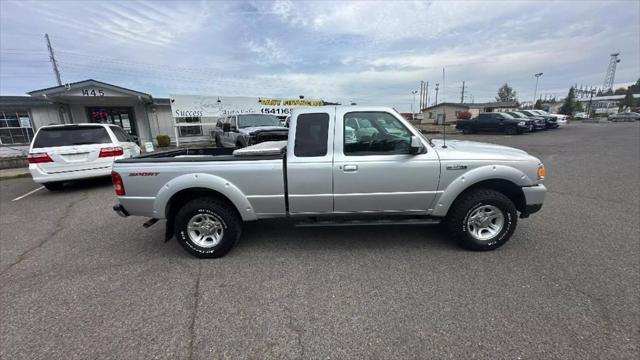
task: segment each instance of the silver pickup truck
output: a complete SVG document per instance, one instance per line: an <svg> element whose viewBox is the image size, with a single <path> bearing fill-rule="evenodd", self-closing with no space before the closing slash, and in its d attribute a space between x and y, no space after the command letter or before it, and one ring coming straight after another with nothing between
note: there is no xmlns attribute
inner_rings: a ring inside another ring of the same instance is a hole
<svg viewBox="0 0 640 360"><path fill-rule="evenodd" d="M543 182L546 170L540 160L520 150L503 146L468 141L438 141L428 139L393 109L385 107L333 107L302 108L292 113L288 141L266 142L240 149L218 148L184 149L115 161L112 176L119 203L113 209L121 216L138 215L152 218L144 225L150 226L159 219L166 219L166 240L174 236L187 251L199 257L219 257L225 255L239 239L243 222L263 219L288 217L300 225L315 226L390 224L432 224L444 222L452 238L465 248L473 250L492 250L506 243L516 229L518 214L524 219L541 208L546 192Z"/></svg>

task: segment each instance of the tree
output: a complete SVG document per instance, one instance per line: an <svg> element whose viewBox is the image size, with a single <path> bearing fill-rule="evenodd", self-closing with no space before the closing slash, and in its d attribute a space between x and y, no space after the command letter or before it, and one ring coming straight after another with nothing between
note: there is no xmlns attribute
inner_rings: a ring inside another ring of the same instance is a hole
<svg viewBox="0 0 640 360"><path fill-rule="evenodd" d="M568 94L563 103L559 111L562 114L572 116L573 114L576 110L577 105L576 104L576 98L575 91L574 87L571 87Z"/></svg>
<svg viewBox="0 0 640 360"><path fill-rule="evenodd" d="M632 92L631 87L629 87L626 92L625 97L621 103L620 106L620 110L622 110L625 108L632 108L636 106L636 102Z"/></svg>
<svg viewBox="0 0 640 360"><path fill-rule="evenodd" d="M534 109L544 110L543 109L542 100L540 99L539 99L535 102Z"/></svg>
<svg viewBox="0 0 640 360"><path fill-rule="evenodd" d="M583 112L584 110L582 102L578 101L576 101L575 108L574 107L574 112Z"/></svg>
<svg viewBox="0 0 640 360"><path fill-rule="evenodd" d="M614 91L614 95L622 95L626 94L627 90L626 88L622 87L620 88L619 88Z"/></svg>
<svg viewBox="0 0 640 360"><path fill-rule="evenodd" d="M506 83L505 82L498 90L497 96L495 97L496 101L502 102L506 102L517 101L517 95L515 91Z"/></svg>
<svg viewBox="0 0 640 360"><path fill-rule="evenodd" d="M640 93L640 78L639 78L634 85L630 85L628 88L632 93L636 94Z"/></svg>

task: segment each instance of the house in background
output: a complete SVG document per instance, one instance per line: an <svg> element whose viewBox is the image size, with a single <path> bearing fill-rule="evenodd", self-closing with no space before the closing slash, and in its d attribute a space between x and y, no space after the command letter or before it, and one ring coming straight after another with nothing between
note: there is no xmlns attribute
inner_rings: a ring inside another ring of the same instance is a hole
<svg viewBox="0 0 640 360"><path fill-rule="evenodd" d="M458 113L463 111L467 111L471 113L472 117L476 117L480 112L498 112L513 111L519 108L519 103L514 101L512 102L498 102L476 103L442 103L422 109L422 123L427 123L442 124L443 118L445 119L445 123L455 123Z"/></svg>

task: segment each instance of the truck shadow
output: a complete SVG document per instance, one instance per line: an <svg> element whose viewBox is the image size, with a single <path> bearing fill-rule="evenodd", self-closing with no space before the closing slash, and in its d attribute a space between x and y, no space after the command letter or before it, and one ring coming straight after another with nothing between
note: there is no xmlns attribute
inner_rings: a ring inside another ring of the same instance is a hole
<svg viewBox="0 0 640 360"><path fill-rule="evenodd" d="M268 250L287 249L314 250L347 249L353 250L362 249L383 249L388 248L403 249L441 249L458 251L459 247L454 242L450 240L442 227L435 225L395 225L373 226L305 227L297 227L289 221L279 220L263 220L245 224L242 236L234 251L252 251L256 249Z"/></svg>

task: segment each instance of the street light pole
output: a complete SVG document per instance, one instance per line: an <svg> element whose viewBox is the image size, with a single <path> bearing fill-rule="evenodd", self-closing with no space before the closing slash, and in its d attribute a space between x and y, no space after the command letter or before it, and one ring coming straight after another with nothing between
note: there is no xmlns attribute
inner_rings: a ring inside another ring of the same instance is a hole
<svg viewBox="0 0 640 360"><path fill-rule="evenodd" d="M414 105L415 107L415 100L416 94L419 92L416 90L414 90L410 92L413 96L413 100L411 106L412 119L414 120L415 118Z"/></svg>
<svg viewBox="0 0 640 360"><path fill-rule="evenodd" d="M438 104L437 99L438 99L439 83L436 83L435 86L435 90L436 94L435 98L435 102L434 106Z"/></svg>
<svg viewBox="0 0 640 360"><path fill-rule="evenodd" d="M538 84L539 77L540 77L544 74L542 73L538 73L534 75L536 78L536 83L535 87L533 100L532 105L532 109L535 108L536 99Z"/></svg>

